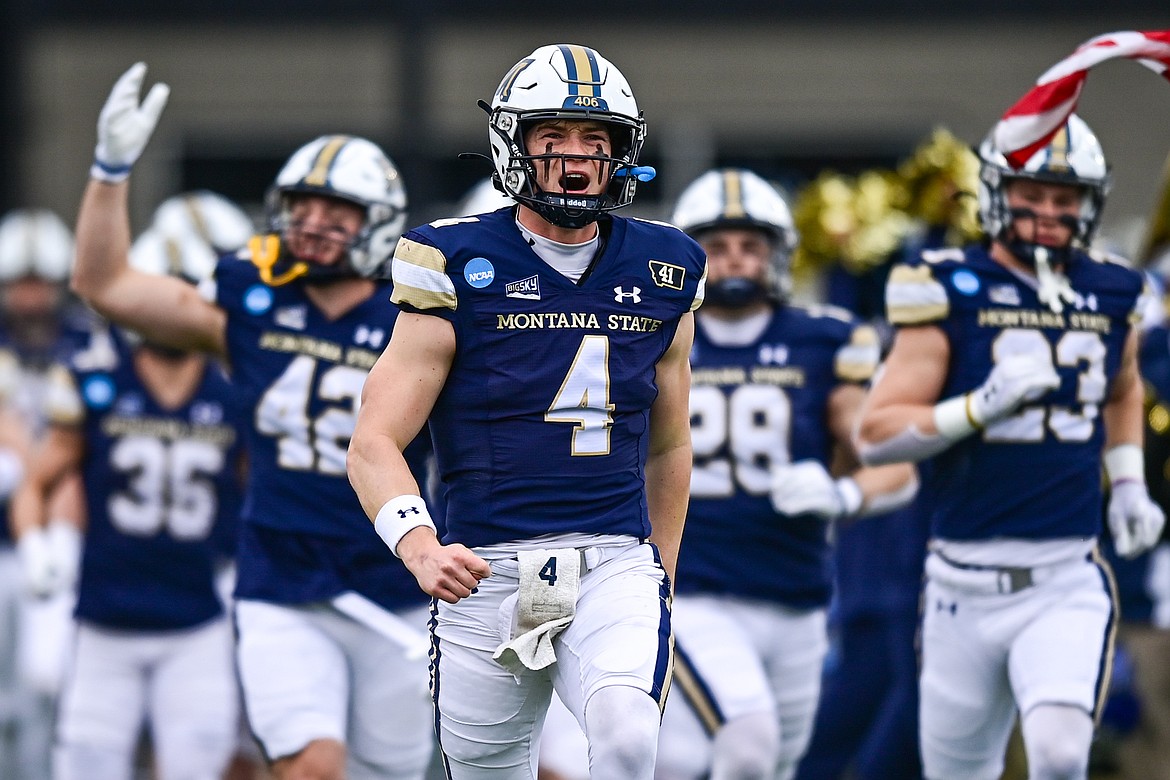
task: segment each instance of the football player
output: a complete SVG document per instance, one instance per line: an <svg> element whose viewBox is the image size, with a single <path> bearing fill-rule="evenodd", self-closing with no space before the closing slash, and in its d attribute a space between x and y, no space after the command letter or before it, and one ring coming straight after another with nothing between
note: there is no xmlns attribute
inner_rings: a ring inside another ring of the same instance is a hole
<svg viewBox="0 0 1170 780"><path fill-rule="evenodd" d="M44 209L17 209L0 219L0 507L6 519L0 526L0 624L10 628L0 633L0 776L36 780L49 776L54 702L64 668L73 595L71 577L76 571L79 546L78 526L84 515L79 479L66 480L53 495L50 524L14 544L7 518L9 497L23 477L34 443L43 436L48 417L44 402L52 366L89 347L95 320L68 294L67 281L73 258L73 235L58 215ZM53 572L48 579L29 578L30 571L39 567L42 572Z"/></svg>
<svg viewBox="0 0 1170 780"><path fill-rule="evenodd" d="M280 170L266 200L270 234L255 238L241 255L221 258L211 282L197 290L176 280L128 267L128 176L156 126L170 90L160 83L139 99L146 66L138 62L117 81L99 117L95 161L80 209L74 289L110 319L142 333L154 343L216 354L232 366L232 385L248 412L248 482L239 541L235 615L238 665L249 722L277 777L417 778L423 776L430 752L430 708L425 695L425 603L411 576L371 532L345 476L345 453L366 374L389 337L398 310L388 304L389 282L380 276L405 221L406 193L396 167L373 142L345 135L321 136L298 149Z"/></svg>
<svg viewBox="0 0 1170 780"><path fill-rule="evenodd" d="M202 355L161 347L133 336L127 341L114 333L107 361L85 360L57 373L49 392L52 425L12 503L12 521L19 540L48 524L47 501L57 483L71 473L81 472L85 488L87 520L76 610L77 627L70 669L61 699L54 773L55 778L130 778L141 726L148 723L159 777L219 777L227 764L236 742L237 699L231 627L215 588L213 531L220 522L234 527L238 504L241 443L237 439L234 394L221 370ZM215 258L208 252L189 252L148 232L131 252L133 266L154 273L172 273L192 284L212 270Z"/></svg>
<svg viewBox="0 0 1170 780"><path fill-rule="evenodd" d="M1143 284L1141 275L1116 259L1087 252L1109 187L1108 170L1098 138L1075 114L1017 170L988 137L980 147L980 213L989 242L964 249L933 250L891 272L886 294L889 319L899 328L888 360L868 399L857 440L864 461L873 463L934 458L928 481L933 504L931 552L926 561L919 734L927 778L998 778L1006 745L1018 710L1030 773L1037 778L1085 778L1095 717L1104 694L1116 621L1108 576L1096 552L1102 505L1102 462L1111 487L1107 516L1118 553L1132 556L1156 543L1165 519L1148 494L1142 465L1143 397L1133 320Z"/></svg>
<svg viewBox="0 0 1170 780"><path fill-rule="evenodd" d="M542 45L514 65L499 84L489 107L489 138L497 183L519 206L465 218L445 219L407 232L394 254L394 299L403 308L389 346L370 375L349 454L349 475L374 526L434 599L432 683L440 741L451 778L532 778L536 775L537 735L554 688L588 736L592 777L651 778L661 706L670 677L669 593L685 511L691 454L686 405L693 310L701 303L705 265L700 247L673 227L613 215L653 173L637 165L646 127L627 80L611 62L584 45ZM428 419L447 496L446 533L440 543L401 452Z"/></svg>
<svg viewBox="0 0 1170 780"><path fill-rule="evenodd" d="M789 208L777 189L749 170L731 168L708 171L691 183L678 199L671 221L698 241L708 255L709 270L705 302L699 311L691 362L690 414L694 464L673 616L679 652L675 695L666 708L660 744L661 778L790 778L808 743L818 700L822 662L827 649L826 609L831 591L829 525L904 505L912 499L917 485L912 467L904 464L873 469L859 468L850 439L865 387L880 357L876 332L839 308L788 304L790 253L797 242Z"/></svg>

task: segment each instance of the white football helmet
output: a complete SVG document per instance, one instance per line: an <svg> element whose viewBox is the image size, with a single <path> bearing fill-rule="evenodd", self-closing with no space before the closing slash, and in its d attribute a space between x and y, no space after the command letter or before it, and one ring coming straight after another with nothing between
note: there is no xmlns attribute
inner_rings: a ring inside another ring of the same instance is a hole
<svg viewBox="0 0 1170 780"><path fill-rule="evenodd" d="M573 44L544 45L516 63L503 78L489 105L480 103L489 113L489 140L496 176L506 194L533 209L552 224L570 228L582 227L596 220L605 212L628 205L632 201L637 181L652 178L652 170L635 168L645 137L645 122L626 79L616 67L593 49ZM586 196L541 191L536 182L536 161L564 162L564 154L543 154L525 148L524 131L534 122L553 119L585 119L606 122L612 138L612 156L601 160L610 164L607 187L602 195Z"/></svg>
<svg viewBox="0 0 1170 780"><path fill-rule="evenodd" d="M726 300L729 305L753 297L743 283L762 286L765 294L778 302L785 300L791 289L791 256L798 239L790 209L781 193L772 185L750 170L738 168L724 168L707 171L687 186L677 201L670 221L693 238L698 238L704 231L726 228L756 228L767 234L773 246L772 258L766 278L762 280L737 280L725 279L707 283L707 300Z"/></svg>
<svg viewBox="0 0 1170 780"><path fill-rule="evenodd" d="M996 148L990 132L977 150L981 163L978 199L981 219L985 231L992 239L1002 239L1011 225L1012 216L1006 202L1005 184L1012 179L1029 179L1044 182L1075 185L1082 188L1083 194L1078 222L1074 231L1073 242L1082 247L1088 247L1100 220L1101 213L1111 184L1109 170L1100 142L1085 122L1073 113L1045 147L1034 153L1019 170L1011 166L1002 152Z"/></svg>
<svg viewBox="0 0 1170 780"><path fill-rule="evenodd" d="M30 276L57 283L65 283L68 279L74 258L74 243L72 233L63 221L53 212L42 209L20 209L9 212L0 222L0 282L7 282Z"/></svg>
<svg viewBox="0 0 1170 780"><path fill-rule="evenodd" d="M492 212L504 207L515 205L515 201L497 189L493 178L489 177L481 180L465 193L456 210L456 216L468 216Z"/></svg>
<svg viewBox="0 0 1170 780"><path fill-rule="evenodd" d="M131 266L146 273L174 276L195 284L212 275L219 254L209 245L193 233L167 233L154 226L140 234L130 249L129 262Z"/></svg>
<svg viewBox="0 0 1170 780"><path fill-rule="evenodd" d="M392 161L378 146L366 139L345 135L320 136L294 152L278 174L266 197L266 212L270 230L281 235L288 226L288 198L296 194L320 195L350 202L366 209L366 220L362 229L350 245L347 263L337 270L301 263L303 270L286 278L304 275L309 278L343 275L371 278L383 274L405 225L407 198L401 175Z"/></svg>
<svg viewBox="0 0 1170 780"><path fill-rule="evenodd" d="M182 193L167 199L155 210L151 227L166 237L175 239L190 236L203 243L217 256L235 252L243 248L255 231L252 221L244 211L225 197L210 191L203 190Z"/></svg>

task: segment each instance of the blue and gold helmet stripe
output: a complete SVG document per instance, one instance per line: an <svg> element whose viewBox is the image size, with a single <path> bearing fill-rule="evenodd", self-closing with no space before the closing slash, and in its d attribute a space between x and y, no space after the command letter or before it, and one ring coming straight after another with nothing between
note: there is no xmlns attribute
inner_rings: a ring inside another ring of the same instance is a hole
<svg viewBox="0 0 1170 780"><path fill-rule="evenodd" d="M1044 168L1052 172L1066 173L1070 171L1071 167L1068 157L1071 148L1070 139L1070 130L1067 122L1059 128L1047 147L1047 159Z"/></svg>
<svg viewBox="0 0 1170 780"><path fill-rule="evenodd" d="M591 49L577 45L558 45L565 62L569 85L569 92L570 96L592 97L601 98L601 79L596 52Z"/></svg>
<svg viewBox="0 0 1170 780"><path fill-rule="evenodd" d="M722 214L724 220L744 219L747 215L743 194L743 180L738 170L726 170L722 174L724 199Z"/></svg>
<svg viewBox="0 0 1170 780"><path fill-rule="evenodd" d="M302 181L302 185L314 187L323 187L327 185L329 173L341 150L353 138L345 135L337 135L330 138L322 147L308 172Z"/></svg>

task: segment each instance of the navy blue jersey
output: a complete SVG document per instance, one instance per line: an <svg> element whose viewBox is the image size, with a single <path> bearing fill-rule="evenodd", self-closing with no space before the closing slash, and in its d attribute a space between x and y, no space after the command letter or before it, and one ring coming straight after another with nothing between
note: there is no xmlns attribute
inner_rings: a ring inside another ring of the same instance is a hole
<svg viewBox="0 0 1170 780"><path fill-rule="evenodd" d="M481 216L439 221L409 232L399 243L394 258L394 299L404 309L442 317L452 324L458 345L455 359L430 421L439 469L447 488L447 541L476 546L559 533L628 534L643 538L650 534L643 479L649 435L649 410L656 397L655 366L670 345L681 317L701 302L705 260L702 250L680 230L664 225L612 216L600 222L605 245L578 283L567 278L541 260L520 234L510 209Z"/></svg>
<svg viewBox="0 0 1170 780"><path fill-rule="evenodd" d="M239 492L238 461L240 449L233 414L233 391L217 366L207 363L194 394L178 408L162 408L136 375L130 351L119 347L114 361L103 367L72 368L68 378L75 400L73 423L80 426L86 449L82 466L88 516L76 614L81 619L112 628L136 630L169 630L195 626L223 613L214 583L214 529L235 507L229 497ZM66 387L55 395L57 424L67 423ZM221 495L229 496L226 507L220 503Z"/></svg>
<svg viewBox="0 0 1170 780"><path fill-rule="evenodd" d="M1068 264L1067 276L1078 298L1057 314L1040 302L1033 287L993 260L982 246L965 249L925 251L919 261L894 268L887 291L890 321L897 326L932 325L943 329L950 346L950 363L941 398L968 392L984 382L998 358L1023 353L1051 363L1062 380L1060 386L1012 415L956 443L935 458L928 488L934 499L932 533L949 540L982 540L1001 536L1037 540L1094 536L1099 532L1102 496L1100 459L1104 438L1100 411L1112 388L1143 282L1141 275L1120 263L1078 253Z"/></svg>
<svg viewBox="0 0 1170 780"><path fill-rule="evenodd" d="M354 589L390 608L426 602L414 579L377 536L347 478L345 460L366 375L388 341L398 310L388 302L389 282L379 283L376 293L340 317L331 321L310 301L301 282L272 287L263 283L254 264L229 255L218 262L215 279L215 301L228 315L226 334L232 381L243 407L251 411L246 429L249 467L247 488L242 515L243 522L278 534L248 534L242 546L236 595L295 604L324 599ZM290 536L305 536L287 543L317 548L331 560L305 585L306 572L298 573L258 558L284 556L278 540ZM261 538L272 543L261 545L251 543Z"/></svg>
<svg viewBox="0 0 1170 780"><path fill-rule="evenodd" d="M679 558L677 592L727 593L804 608L826 604L831 590L826 522L814 516L782 517L771 507L770 492L772 467L810 458L830 467L834 441L827 423L830 394L843 382L864 382L872 376L879 356L877 333L868 326L860 326L849 313L834 307L801 308L785 306L776 308L768 326L756 341L741 347L718 346L707 339L703 328L698 326L692 354L691 423L694 454L690 504Z"/></svg>

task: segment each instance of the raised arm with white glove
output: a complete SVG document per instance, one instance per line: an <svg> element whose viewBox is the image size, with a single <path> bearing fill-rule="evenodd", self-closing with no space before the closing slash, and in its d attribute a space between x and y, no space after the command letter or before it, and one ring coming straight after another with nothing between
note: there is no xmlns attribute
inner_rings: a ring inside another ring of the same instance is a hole
<svg viewBox="0 0 1170 780"><path fill-rule="evenodd" d="M98 139L95 150L95 159L90 171L90 177L109 183L122 182L129 176L131 168L141 155L156 127L169 95L169 86L163 83L156 83L140 103L140 96L147 65L141 61L131 66L115 83L99 116L97 130Z"/></svg>
<svg viewBox="0 0 1170 780"><path fill-rule="evenodd" d="M1107 513L1107 520L1113 537L1115 550L1124 558L1133 558L1157 544L1160 539L1165 523L1165 516L1162 510L1150 497L1144 475L1144 460L1141 448L1133 444L1123 444L1111 448L1104 453L1104 465L1111 485Z"/></svg>

